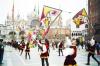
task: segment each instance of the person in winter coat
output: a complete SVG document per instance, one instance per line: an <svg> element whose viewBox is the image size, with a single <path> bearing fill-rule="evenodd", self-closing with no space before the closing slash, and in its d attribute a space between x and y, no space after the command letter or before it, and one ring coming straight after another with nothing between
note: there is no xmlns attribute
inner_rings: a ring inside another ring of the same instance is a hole
<svg viewBox="0 0 100 66"><path fill-rule="evenodd" d="M4 46L2 42L3 42L3 39L0 39L0 64L2 64L3 57L4 51Z"/></svg>
<svg viewBox="0 0 100 66"><path fill-rule="evenodd" d="M41 57L42 66L45 66L45 64L44 64L46 61L46 66L50 66L49 65L48 59L49 55L48 48L46 45L47 44L45 40L45 44L44 42L43 44L38 41L37 40L37 44L41 47L40 59ZM45 61L45 62L44 62L44 61Z"/></svg>
<svg viewBox="0 0 100 66"><path fill-rule="evenodd" d="M72 41L72 45L70 46L68 47L70 48L68 48L63 52L66 52L66 54L64 53L64 54L66 57L64 62L64 66L77 66L77 61L76 63L75 59L77 55L77 50L76 43L77 45L76 40L77 39L73 39Z"/></svg>
<svg viewBox="0 0 100 66"><path fill-rule="evenodd" d="M100 64L100 62L94 57L95 53L95 49L96 45L95 41L92 36L92 39L90 41L90 45L91 45L88 50L88 54L87 61L86 65L90 65L90 59L91 55L92 57L98 64L99 66Z"/></svg>
<svg viewBox="0 0 100 66"><path fill-rule="evenodd" d="M97 55L100 55L100 42L97 42L96 45Z"/></svg>

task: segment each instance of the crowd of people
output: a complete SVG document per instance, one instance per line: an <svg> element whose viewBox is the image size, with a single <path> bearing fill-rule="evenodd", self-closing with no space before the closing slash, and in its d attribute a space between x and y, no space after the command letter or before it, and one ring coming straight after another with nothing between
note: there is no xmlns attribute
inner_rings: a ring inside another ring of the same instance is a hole
<svg viewBox="0 0 100 66"><path fill-rule="evenodd" d="M100 55L100 46L99 42L96 42L93 38L90 40L84 42L80 42L78 38L76 39L73 38L72 41L67 35L65 39L66 40L61 40L58 42L51 42L46 38L45 38L43 43L43 40L39 39L37 39L33 41L33 45L37 46L38 47L38 51L42 52L40 53L41 65L44 66L45 66L45 62L46 62L46 66L49 66L49 63L48 59L50 54L50 47L54 48L53 49L53 50L58 49L58 56L65 56L65 60L63 64L65 66L71 66L69 65L74 66L78 66L76 61L75 59L77 56L77 50L79 47L77 46L81 45L83 50L83 47L85 47L85 50L88 51L87 60L87 61L86 65L90 65L90 57L91 55L96 62L97 62L98 66L100 65L100 61L97 60L94 55L95 55L95 50L97 50L97 55ZM30 41L25 42L25 40L22 40L19 44L19 42L13 40L9 42L6 42L2 43L3 40L0 40L0 64L1 64L3 59L4 45L2 44L8 45L14 48L16 49L14 50L19 50L21 56L25 50L25 58L27 61L27 56L30 60L31 59L30 54Z"/></svg>

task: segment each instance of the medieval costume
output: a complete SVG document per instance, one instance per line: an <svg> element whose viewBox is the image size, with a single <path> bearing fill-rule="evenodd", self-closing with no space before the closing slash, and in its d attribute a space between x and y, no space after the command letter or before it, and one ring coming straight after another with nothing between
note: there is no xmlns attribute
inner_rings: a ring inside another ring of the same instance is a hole
<svg viewBox="0 0 100 66"><path fill-rule="evenodd" d="M42 46L40 56L42 64L42 66L45 66L44 61L46 61L46 65L49 66L48 58L49 56L48 47L46 42L42 44L41 42L40 44L38 40L38 44L41 48Z"/></svg>
<svg viewBox="0 0 100 66"><path fill-rule="evenodd" d="M71 47L70 45L68 49L67 47L65 51L64 49L64 54L66 57L64 62L64 66L77 66L77 64L75 60L75 59L77 55L76 40L74 39L72 42L72 43Z"/></svg>
<svg viewBox="0 0 100 66"><path fill-rule="evenodd" d="M58 48L59 53L59 57L61 52L63 57L63 50L62 52L63 48L63 39L59 44L59 50Z"/></svg>
<svg viewBox="0 0 100 66"><path fill-rule="evenodd" d="M29 43L31 42L27 42L26 48L25 51L25 59L27 59L27 54L29 57L30 60L30 50Z"/></svg>
<svg viewBox="0 0 100 66"><path fill-rule="evenodd" d="M23 51L25 48L25 42L23 41L22 40L20 44L20 48L21 52L20 55L22 55Z"/></svg>

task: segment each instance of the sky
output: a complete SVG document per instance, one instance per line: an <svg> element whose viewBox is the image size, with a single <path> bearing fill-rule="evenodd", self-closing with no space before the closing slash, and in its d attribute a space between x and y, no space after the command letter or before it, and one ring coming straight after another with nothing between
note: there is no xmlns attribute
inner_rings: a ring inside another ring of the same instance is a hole
<svg viewBox="0 0 100 66"><path fill-rule="evenodd" d="M57 8L62 10L62 16L63 24L65 25L66 20L67 21L74 16L77 12L83 8L85 8L87 12L87 5L88 7L87 0L4 0L0 0L0 24L5 24L5 22L8 14L9 15L11 16L13 1L14 1L15 11L15 15L16 17L19 13L21 17L25 19L26 19L27 15L32 13L33 12L35 7L37 8L39 5L39 13L40 11L39 15L41 16L42 9L44 5L51 6L49 7Z"/></svg>

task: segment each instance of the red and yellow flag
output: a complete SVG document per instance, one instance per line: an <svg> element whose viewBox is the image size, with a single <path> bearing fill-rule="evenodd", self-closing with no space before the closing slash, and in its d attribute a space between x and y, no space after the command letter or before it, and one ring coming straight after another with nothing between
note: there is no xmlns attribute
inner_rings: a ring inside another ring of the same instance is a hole
<svg viewBox="0 0 100 66"><path fill-rule="evenodd" d="M43 9L40 21L40 26L42 26L45 30L42 35L42 37L46 37L45 36L48 32L50 28L50 26L57 18L60 14L61 14L62 10L54 8L48 6L44 6Z"/></svg>
<svg viewBox="0 0 100 66"><path fill-rule="evenodd" d="M62 10L54 8L48 6L44 6L43 9L40 21L41 22L40 25L41 27L41 25L47 27L55 21L60 14L61 14Z"/></svg>
<svg viewBox="0 0 100 66"><path fill-rule="evenodd" d="M75 23L77 28L80 28L78 27L82 24L84 24L84 17L87 17L87 13L84 7L83 9L78 12L73 18L73 22Z"/></svg>

